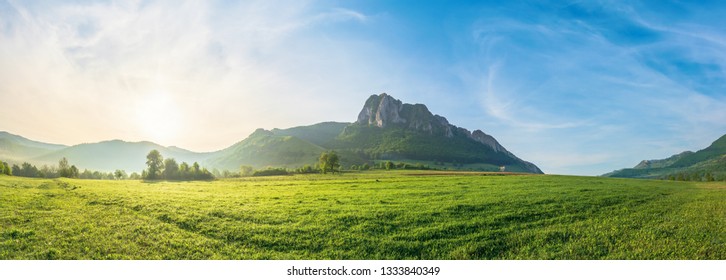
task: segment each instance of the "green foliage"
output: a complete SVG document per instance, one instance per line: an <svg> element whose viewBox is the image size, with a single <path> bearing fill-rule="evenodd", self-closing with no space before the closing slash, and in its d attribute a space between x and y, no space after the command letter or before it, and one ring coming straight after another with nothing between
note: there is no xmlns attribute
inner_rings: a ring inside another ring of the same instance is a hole
<svg viewBox="0 0 726 280"><path fill-rule="evenodd" d="M495 152L487 146L481 144L458 132L454 132L453 138L446 137L441 134L435 134L395 127L382 128L371 126L352 125L345 128L345 132L330 146L338 150L361 149L366 158L376 160L421 160L455 162L463 164L472 163L486 163L494 165L508 165L518 166L524 170L522 163L507 154Z"/></svg>
<svg viewBox="0 0 726 280"><path fill-rule="evenodd" d="M64 157L60 159L58 165L58 171L61 177L71 178L71 172L68 160Z"/></svg>
<svg viewBox="0 0 726 280"><path fill-rule="evenodd" d="M79 178L79 172L78 168L74 165L70 165L67 159L64 157L59 160L57 173L60 177L71 178ZM55 171L51 170L45 165L39 172L39 177L50 178L54 178Z"/></svg>
<svg viewBox="0 0 726 280"><path fill-rule="evenodd" d="M123 170L119 170L117 169L114 173L114 175L118 180L127 179L128 177L127 173Z"/></svg>
<svg viewBox="0 0 726 280"><path fill-rule="evenodd" d="M19 166L14 164L11 169L12 174L16 176L25 177L31 177L35 178L42 177L42 173L38 170L38 168L33 165L29 164L31 163L24 162Z"/></svg>
<svg viewBox="0 0 726 280"><path fill-rule="evenodd" d="M164 160L162 155L156 150L152 150L147 156L147 161L148 169L143 171L141 177L146 180L210 180L214 179L213 174L205 168L203 168L196 162L193 163L191 167L186 161L178 165L175 159L171 158Z"/></svg>
<svg viewBox="0 0 726 280"><path fill-rule="evenodd" d="M84 171L79 174L78 178L83 179L107 180L112 180L117 179L116 174L115 172L110 172L108 173L96 171L92 171L85 169Z"/></svg>
<svg viewBox="0 0 726 280"><path fill-rule="evenodd" d="M156 149L150 151L146 158L147 159L146 163L148 168L145 172L144 179L151 180L155 180L163 178L161 172L163 168L163 157L158 150L154 150Z"/></svg>
<svg viewBox="0 0 726 280"><path fill-rule="evenodd" d="M339 172L340 164L340 159L335 151L331 151L327 152L324 152L320 155L319 160L319 164L321 173L326 174L329 172Z"/></svg>
<svg viewBox="0 0 726 280"><path fill-rule="evenodd" d="M310 165L304 165L304 166L295 170L296 173L301 174L306 174L321 173L321 171L319 167L314 167Z"/></svg>
<svg viewBox="0 0 726 280"><path fill-rule="evenodd" d="M240 176L244 177L253 175L254 169L254 168L250 166L249 166L244 165L240 166Z"/></svg>
<svg viewBox="0 0 726 280"><path fill-rule="evenodd" d="M379 172L348 173L338 176L302 175L279 177L261 177L189 182L100 181L71 179L31 179L3 176L0 180L0 259L477 259L726 259L726 224L721 222L726 214L726 190L722 182L704 183L561 176L486 176L456 175L422 176L436 172L397 171Z"/></svg>
<svg viewBox="0 0 726 280"><path fill-rule="evenodd" d="M168 158L164 160L164 165L163 163L164 169L162 175L163 178L169 180L177 180L181 179L181 177L179 171L179 166L174 158Z"/></svg>
<svg viewBox="0 0 726 280"><path fill-rule="evenodd" d="M290 174L286 169L282 168L269 168L267 169L254 171L252 175L253 176L275 176L288 175Z"/></svg>

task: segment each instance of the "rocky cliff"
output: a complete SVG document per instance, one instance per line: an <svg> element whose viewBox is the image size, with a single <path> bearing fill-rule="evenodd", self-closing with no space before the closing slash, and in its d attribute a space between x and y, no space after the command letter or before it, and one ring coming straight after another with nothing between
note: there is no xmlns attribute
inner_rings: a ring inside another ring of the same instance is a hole
<svg viewBox="0 0 726 280"><path fill-rule="evenodd" d="M503 154L519 162L529 170L536 173L542 172L533 164L520 159L506 149L493 137L480 130L476 130L472 132L464 128L458 127L449 123L447 119L439 115L432 114L424 104L407 104L400 101L385 93L382 93L377 95L373 95L368 98L359 114L355 124L358 125L383 128L402 128L407 130L420 132L425 135L440 136L448 138L466 138L490 148L493 152Z"/></svg>

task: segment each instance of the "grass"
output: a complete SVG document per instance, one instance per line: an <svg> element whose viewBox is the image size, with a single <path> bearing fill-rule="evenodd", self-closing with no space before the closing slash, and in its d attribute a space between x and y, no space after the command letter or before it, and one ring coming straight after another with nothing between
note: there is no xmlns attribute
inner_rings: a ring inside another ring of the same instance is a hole
<svg viewBox="0 0 726 280"><path fill-rule="evenodd" d="M161 182L34 179L0 176L0 259L722 259L726 259L726 184L542 175L508 176L449 175L445 176L408 176L415 171L350 173L342 175L319 175L248 178L207 182Z"/></svg>

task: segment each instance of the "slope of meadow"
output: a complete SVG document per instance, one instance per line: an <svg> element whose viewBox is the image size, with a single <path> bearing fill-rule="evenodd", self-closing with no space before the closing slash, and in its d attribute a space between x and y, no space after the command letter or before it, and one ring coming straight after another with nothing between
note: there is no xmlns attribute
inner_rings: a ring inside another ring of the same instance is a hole
<svg viewBox="0 0 726 280"><path fill-rule="evenodd" d="M431 176L427 173L393 172L367 172L358 174L293 176L193 182L102 181L65 179L51 180L0 176L0 259L726 259L726 186L722 183L703 183L538 175L514 176L488 176L457 174Z"/></svg>

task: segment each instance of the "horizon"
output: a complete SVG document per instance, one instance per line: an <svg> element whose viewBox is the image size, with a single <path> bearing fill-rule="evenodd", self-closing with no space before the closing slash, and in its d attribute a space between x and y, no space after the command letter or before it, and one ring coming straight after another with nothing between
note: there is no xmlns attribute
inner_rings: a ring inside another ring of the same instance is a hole
<svg viewBox="0 0 726 280"><path fill-rule="evenodd" d="M726 3L686 4L668 1L632 3L614 2L593 3L561 2L516 3L462 2L452 3L308 1L194 2L157 1L143 2L18 2L0 0L0 98L5 103L0 130L36 141L69 145L107 141L148 142L200 152L218 151L244 139L256 129L290 128L330 121L353 122L368 96L385 92L405 103L425 104L432 113L446 117L451 124L471 130L479 129L497 139L506 149L550 174L597 175L634 166L642 160L661 159L681 152L702 150L726 132L726 21Z"/></svg>

